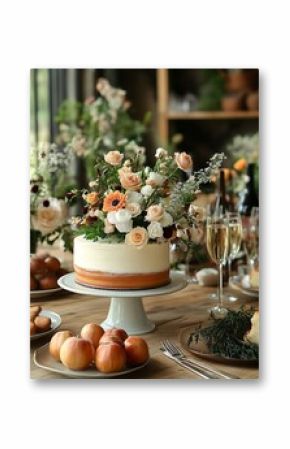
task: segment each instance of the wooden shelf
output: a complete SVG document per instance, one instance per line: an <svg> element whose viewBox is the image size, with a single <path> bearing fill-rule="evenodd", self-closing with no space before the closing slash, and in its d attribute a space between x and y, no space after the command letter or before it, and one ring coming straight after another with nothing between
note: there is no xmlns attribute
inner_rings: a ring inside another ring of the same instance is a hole
<svg viewBox="0 0 290 449"><path fill-rule="evenodd" d="M259 119L259 111L238 111L234 112L216 111L192 111L190 112L167 112L167 119L170 120L214 120L237 119Z"/></svg>
<svg viewBox="0 0 290 449"><path fill-rule="evenodd" d="M202 120L236 120L259 119L259 111L238 111L234 112L216 111L195 111L187 112L169 111L169 94L170 90L169 81L169 73L168 69L157 69L157 109L158 129L158 133L161 145L165 145L169 142L170 122L177 120L177 121Z"/></svg>

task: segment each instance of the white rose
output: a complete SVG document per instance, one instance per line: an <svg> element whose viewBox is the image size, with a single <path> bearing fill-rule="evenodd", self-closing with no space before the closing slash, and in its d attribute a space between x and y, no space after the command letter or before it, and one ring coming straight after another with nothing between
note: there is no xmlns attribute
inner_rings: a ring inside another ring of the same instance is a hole
<svg viewBox="0 0 290 449"><path fill-rule="evenodd" d="M168 212L164 212L163 218L160 220L160 224L164 227L167 227L172 225L173 223L173 218Z"/></svg>
<svg viewBox="0 0 290 449"><path fill-rule="evenodd" d="M114 224L119 232L123 232L125 233L129 232L132 228L133 224L132 217L129 211L125 209L122 209L115 212L109 212L107 216L107 219L110 224Z"/></svg>
<svg viewBox="0 0 290 449"><path fill-rule="evenodd" d="M152 205L147 209L147 213L145 219L147 221L160 221L163 217L165 212L162 206L157 204L153 205Z"/></svg>
<svg viewBox="0 0 290 449"><path fill-rule="evenodd" d="M165 177L158 173L154 172L151 171L146 181L146 184L153 186L151 187L162 186L165 180Z"/></svg>
<svg viewBox="0 0 290 449"><path fill-rule="evenodd" d="M141 193L134 191L126 191L127 204L133 203L137 203L140 204L142 202L143 198Z"/></svg>
<svg viewBox="0 0 290 449"><path fill-rule="evenodd" d="M107 217L108 222L111 224L116 224L116 212L114 211L110 211L112 212L108 212Z"/></svg>
<svg viewBox="0 0 290 449"><path fill-rule="evenodd" d="M141 208L140 204L136 203L127 203L126 208L128 210L132 217L137 217L141 212Z"/></svg>
<svg viewBox="0 0 290 449"><path fill-rule="evenodd" d="M146 185L141 188L141 194L146 197L149 197L152 193L154 189L150 186L152 185Z"/></svg>
<svg viewBox="0 0 290 449"><path fill-rule="evenodd" d="M32 218L33 228L40 231L44 236L51 233L64 224L67 214L67 206L63 200L59 200L55 198L48 198L48 199L40 201L37 208L36 213Z"/></svg>
<svg viewBox="0 0 290 449"><path fill-rule="evenodd" d="M163 236L163 229L160 223L158 222L151 222L147 229L148 234L149 238L153 239L160 238Z"/></svg>
<svg viewBox="0 0 290 449"><path fill-rule="evenodd" d="M161 148L157 148L156 153L155 151L155 156L156 158L160 158L168 156L168 152L165 149Z"/></svg>

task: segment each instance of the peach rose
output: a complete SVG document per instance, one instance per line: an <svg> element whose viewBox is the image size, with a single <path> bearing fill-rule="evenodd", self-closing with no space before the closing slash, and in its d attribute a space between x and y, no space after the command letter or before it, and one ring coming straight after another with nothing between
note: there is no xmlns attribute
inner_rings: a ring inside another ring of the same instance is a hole
<svg viewBox="0 0 290 449"><path fill-rule="evenodd" d="M126 172L122 170L120 172L120 182L123 188L127 190L131 190L136 191L140 189L141 187L142 182L140 177L137 173L127 172Z"/></svg>
<svg viewBox="0 0 290 449"><path fill-rule="evenodd" d="M185 152L181 152L183 153L175 153L175 160L178 167L185 172L191 172L193 166L193 162L191 156Z"/></svg>
<svg viewBox="0 0 290 449"><path fill-rule="evenodd" d="M125 243L129 245L134 246L139 249L143 248L147 243L148 239L148 234L146 229L142 227L135 227L137 228L133 228L128 234L127 233L125 239Z"/></svg>
<svg viewBox="0 0 290 449"><path fill-rule="evenodd" d="M104 158L107 163L113 166L117 166L120 165L124 157L124 155L120 153L120 152L116 150L117 151L110 151L106 154L105 154Z"/></svg>
<svg viewBox="0 0 290 449"><path fill-rule="evenodd" d="M164 210L162 206L158 205L151 205L147 210L146 221L151 221L149 222L155 221L159 221L163 218L164 214Z"/></svg>
<svg viewBox="0 0 290 449"><path fill-rule="evenodd" d="M85 195L85 200L88 204L93 205L97 204L99 200L99 196L97 192L92 192L90 193Z"/></svg>
<svg viewBox="0 0 290 449"><path fill-rule="evenodd" d="M64 224L67 214L67 206L63 200L59 200L55 198L49 198L49 199L40 201L36 210L36 214L32 216L33 228L40 231L44 235L52 233L56 229Z"/></svg>

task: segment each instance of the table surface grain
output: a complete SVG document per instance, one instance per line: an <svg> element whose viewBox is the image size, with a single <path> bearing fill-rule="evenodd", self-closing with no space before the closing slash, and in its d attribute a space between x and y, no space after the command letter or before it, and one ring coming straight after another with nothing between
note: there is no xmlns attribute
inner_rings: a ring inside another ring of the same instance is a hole
<svg viewBox="0 0 290 449"><path fill-rule="evenodd" d="M180 330L196 322L208 318L208 308L214 303L208 299L209 293L215 292L216 288L210 288L193 285L189 285L181 291L169 295L150 297L143 299L145 310L150 320L155 321L156 329L152 332L143 336L146 340L149 346L151 358L150 363L143 369L122 377L129 379L190 379L204 381L204 380L165 357L160 350L160 340L169 339L180 346L179 338ZM109 298L104 298L81 295L64 291L41 299L34 299L30 304L43 306L42 308L54 311L60 315L62 319L61 329L70 329L74 334L79 334L81 327L88 322L101 323L106 317L109 304ZM188 357L197 361L238 376L242 379L257 379L259 375L258 367L239 366L220 364L202 360L188 353ZM31 343L31 379L64 379L63 376L41 369L34 364L33 355L35 349L47 343L50 338L42 338ZM228 308L237 309L243 304L251 304L257 308L258 302L232 290L235 295L239 297L238 301L226 304ZM225 293L231 290L225 289Z"/></svg>

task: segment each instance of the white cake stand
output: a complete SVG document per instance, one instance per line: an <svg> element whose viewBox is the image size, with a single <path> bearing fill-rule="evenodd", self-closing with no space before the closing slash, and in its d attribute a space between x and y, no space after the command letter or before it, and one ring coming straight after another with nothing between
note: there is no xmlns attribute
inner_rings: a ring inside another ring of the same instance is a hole
<svg viewBox="0 0 290 449"><path fill-rule="evenodd" d="M110 305L107 317L101 325L105 330L115 327L124 329L130 335L138 335L148 333L154 330L155 324L148 319L143 306L142 298L153 296L169 294L182 289L188 284L181 273L171 272L171 281L168 285L158 288L139 290L113 290L92 288L83 286L75 282L74 273L70 273L63 276L58 280L58 284L64 289L75 293L100 297L107 297L111 298Z"/></svg>

